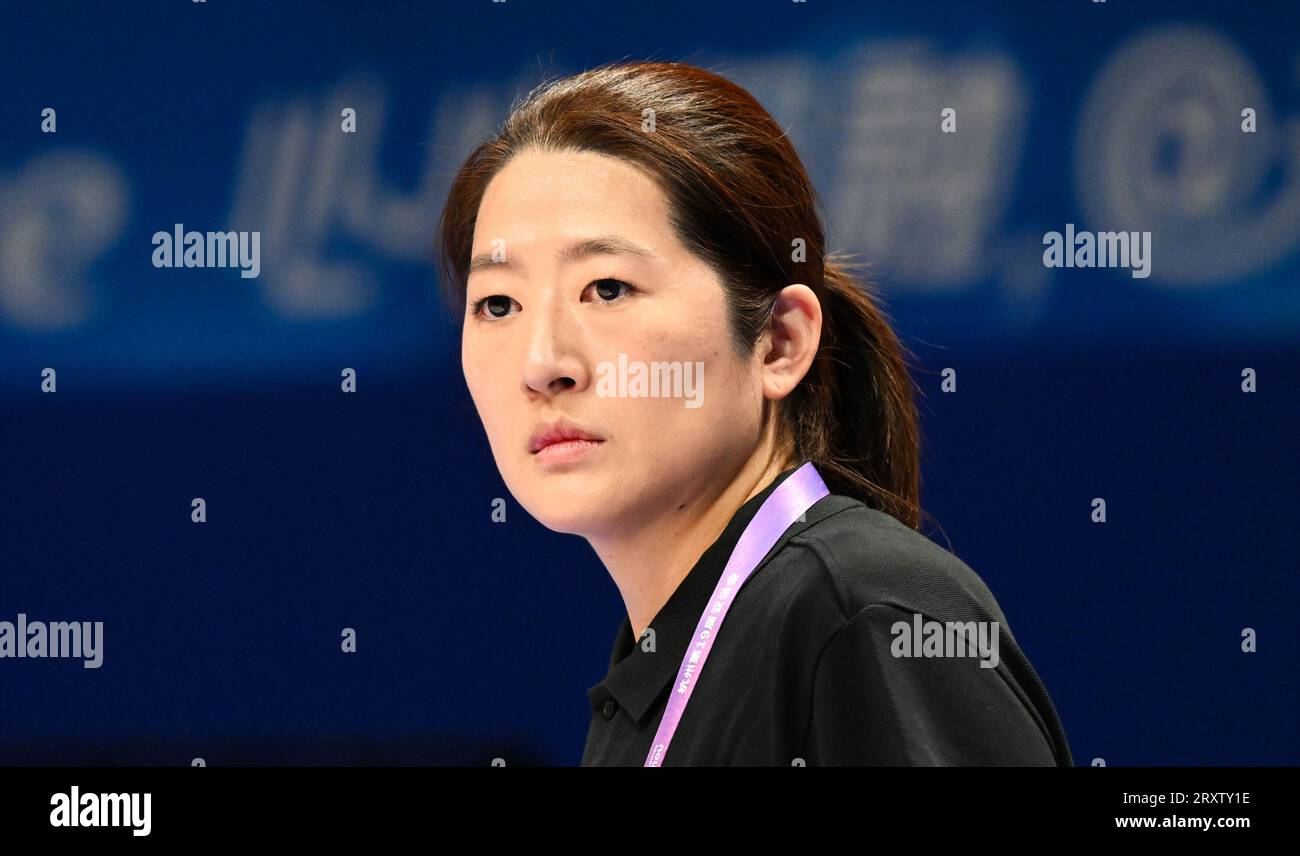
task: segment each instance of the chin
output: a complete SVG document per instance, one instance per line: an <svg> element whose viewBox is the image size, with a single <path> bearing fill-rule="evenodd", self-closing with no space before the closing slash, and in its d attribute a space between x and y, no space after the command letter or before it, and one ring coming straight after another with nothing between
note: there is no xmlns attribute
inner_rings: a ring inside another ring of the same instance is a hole
<svg viewBox="0 0 1300 856"><path fill-rule="evenodd" d="M576 532L580 529L585 530L589 524L593 508L598 506L591 496L585 493L580 494L567 485L562 485L557 481L538 480L530 478L525 488L517 490L508 484L515 499L532 517L547 528L559 532Z"/></svg>
<svg viewBox="0 0 1300 856"><path fill-rule="evenodd" d="M582 507L570 507L570 503L567 499L560 508L556 503L543 500L535 512L525 506L529 513L542 525L553 532L577 535L584 535L591 530L596 523L591 516L591 503L583 503Z"/></svg>

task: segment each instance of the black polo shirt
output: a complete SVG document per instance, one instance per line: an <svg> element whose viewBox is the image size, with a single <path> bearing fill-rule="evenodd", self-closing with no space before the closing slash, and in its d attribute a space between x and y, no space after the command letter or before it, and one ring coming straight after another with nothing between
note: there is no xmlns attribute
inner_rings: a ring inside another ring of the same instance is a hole
<svg viewBox="0 0 1300 856"><path fill-rule="evenodd" d="M992 594L971 568L920 533L854 499L833 494L822 498L783 534L735 596L663 760L663 766L730 765L1072 765L1064 730L1043 684L1016 643ZM791 468L743 505L659 611L639 645L634 645L626 614L619 626L605 679L588 690L592 716L581 765L643 765L684 654L734 546L764 500L795 468ZM902 648L896 621L921 630L930 622L996 622L997 661L987 653L953 657L954 648L931 647L950 656L915 656L923 648Z"/></svg>

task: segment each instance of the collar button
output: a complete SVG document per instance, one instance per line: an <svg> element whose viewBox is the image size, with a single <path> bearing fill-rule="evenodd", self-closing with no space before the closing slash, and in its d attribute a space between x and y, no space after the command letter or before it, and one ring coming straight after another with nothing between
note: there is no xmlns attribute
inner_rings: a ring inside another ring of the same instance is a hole
<svg viewBox="0 0 1300 856"><path fill-rule="evenodd" d="M612 698L607 698L604 702L601 709L602 716L607 721L613 718L618 709L618 704L616 700Z"/></svg>

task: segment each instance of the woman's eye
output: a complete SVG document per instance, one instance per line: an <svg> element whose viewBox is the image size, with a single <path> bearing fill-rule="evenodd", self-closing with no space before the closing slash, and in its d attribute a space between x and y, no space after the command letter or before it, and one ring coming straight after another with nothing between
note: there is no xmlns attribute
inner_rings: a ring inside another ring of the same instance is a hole
<svg viewBox="0 0 1300 856"><path fill-rule="evenodd" d="M493 320L502 319L509 316L512 306L519 305L512 299L504 295L491 295L474 302L471 307L471 315L476 317L482 315L485 320ZM601 278L590 283L584 291L593 288L600 302L611 303L637 290L634 285L614 278Z"/></svg>
<svg viewBox="0 0 1300 856"><path fill-rule="evenodd" d="M502 295L491 295L474 302L471 314L477 317L485 306L488 310L486 318L502 318L507 316L514 301L509 297Z"/></svg>
<svg viewBox="0 0 1300 856"><path fill-rule="evenodd" d="M634 287L628 283L614 278L602 278L592 282L587 288L594 287L597 295L604 302L612 302L624 294L633 291ZM626 292L621 292L620 289L626 289Z"/></svg>

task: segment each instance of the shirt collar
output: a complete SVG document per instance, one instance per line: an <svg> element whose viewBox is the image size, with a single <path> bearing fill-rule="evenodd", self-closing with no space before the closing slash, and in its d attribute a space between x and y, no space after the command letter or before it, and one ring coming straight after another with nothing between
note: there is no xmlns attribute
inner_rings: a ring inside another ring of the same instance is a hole
<svg viewBox="0 0 1300 856"><path fill-rule="evenodd" d="M763 490L741 506L716 541L707 549L648 626L654 630L654 651L646 651L634 642L629 618L624 615L615 639L606 677L587 691L593 709L599 708L611 695L639 725L660 694L675 677L700 617L741 535L768 496L791 474L797 470L797 465L781 473ZM801 524L795 524L777 542L769 556L785 542Z"/></svg>

